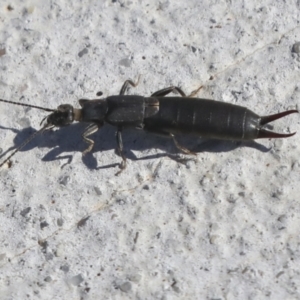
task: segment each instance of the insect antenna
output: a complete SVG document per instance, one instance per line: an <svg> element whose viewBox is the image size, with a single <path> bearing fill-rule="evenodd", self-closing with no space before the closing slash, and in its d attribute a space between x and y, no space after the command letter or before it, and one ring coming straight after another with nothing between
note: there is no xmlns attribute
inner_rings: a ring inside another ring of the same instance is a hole
<svg viewBox="0 0 300 300"><path fill-rule="evenodd" d="M17 102L1 99L0 98L0 102L3 102L12 104L22 106L30 107L40 109L46 111L53 112L56 110L52 109L46 108L34 105L28 104Z"/></svg>
<svg viewBox="0 0 300 300"><path fill-rule="evenodd" d="M0 162L0 168L7 162L19 151L24 147L33 139L38 135L44 132L44 131L53 127L53 125L49 124L47 124L39 130L34 133L28 138L20 145L15 149L14 150L1 164Z"/></svg>

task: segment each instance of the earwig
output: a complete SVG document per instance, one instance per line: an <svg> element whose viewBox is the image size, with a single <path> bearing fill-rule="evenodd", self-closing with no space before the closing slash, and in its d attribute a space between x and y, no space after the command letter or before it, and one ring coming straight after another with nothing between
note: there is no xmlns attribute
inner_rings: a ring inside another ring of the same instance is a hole
<svg viewBox="0 0 300 300"><path fill-rule="evenodd" d="M122 159L120 166L121 171L126 168L126 158L123 152L122 132L123 128L132 127L172 138L176 147L185 154L196 154L178 143L175 136L179 134L189 134L201 137L228 140L252 140L262 138L284 138L292 136L296 133L276 133L263 128L266 124L294 113L299 113L296 109L290 110L267 116L260 116L245 107L213 100L192 98L203 86L187 96L179 87L173 86L159 90L148 97L132 95L125 95L129 85L135 87L138 83L126 79L118 95L106 97L108 98L90 100L84 99L79 99L80 109L74 107L68 104L59 105L56 109L52 109L0 99L2 102L35 108L52 112L42 122L46 121L40 130L36 132L15 149L0 165L0 168L36 136L41 133L54 127L60 127L69 125L75 121L90 123L82 135L83 139L88 145L87 149L82 152L83 156L93 149L94 141L88 137L94 133L106 123L116 126L117 149ZM182 97L164 97L172 92L178 92Z"/></svg>

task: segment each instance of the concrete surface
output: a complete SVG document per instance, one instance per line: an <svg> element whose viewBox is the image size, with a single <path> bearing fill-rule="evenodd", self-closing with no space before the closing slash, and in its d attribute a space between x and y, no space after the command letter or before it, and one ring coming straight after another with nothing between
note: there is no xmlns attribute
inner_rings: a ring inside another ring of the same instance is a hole
<svg viewBox="0 0 300 300"><path fill-rule="evenodd" d="M300 299L300 271L300 209L299 115L293 115L276 122L271 129L281 132L299 131L293 138L276 140L261 140L256 143L221 142L191 138L179 138L184 145L199 152L196 159L178 153L170 140L133 130L124 131L123 137L128 163L126 171L116 178L120 157L115 154L115 129L107 125L92 137L97 141L93 152L82 159L81 152L87 147L80 137L86 125L79 124L45 133L38 137L12 158L11 168L6 164L0 171L0 299ZM262 115L299 107L300 91L299 87L300 51L299 2L265 1L169 1L26 1L1 2L0 11L0 98L52 108L66 102L77 107L79 98L95 98L97 92L102 91L104 96L117 94L126 79L141 76L139 87L129 89L129 93L149 95L159 89L173 85L179 86L188 93L203 85L200 96L245 106ZM0 103L0 136L2 155L12 146L19 145L39 127L47 112Z"/></svg>

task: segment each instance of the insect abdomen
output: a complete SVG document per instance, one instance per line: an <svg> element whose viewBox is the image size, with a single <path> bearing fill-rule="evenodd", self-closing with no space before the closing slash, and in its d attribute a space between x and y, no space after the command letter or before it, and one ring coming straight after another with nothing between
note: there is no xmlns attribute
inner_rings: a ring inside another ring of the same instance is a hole
<svg viewBox="0 0 300 300"><path fill-rule="evenodd" d="M210 138L239 140L246 139L256 139L260 117L256 114L244 107L222 102L207 99L168 97L158 97L159 101L159 110L157 114L144 120L144 128L153 131L162 131L167 133L182 134L192 134Z"/></svg>

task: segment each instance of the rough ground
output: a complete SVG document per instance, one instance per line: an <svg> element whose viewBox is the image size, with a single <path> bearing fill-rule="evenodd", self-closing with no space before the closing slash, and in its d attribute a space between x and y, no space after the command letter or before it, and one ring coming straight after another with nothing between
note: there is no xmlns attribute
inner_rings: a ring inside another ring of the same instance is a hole
<svg viewBox="0 0 300 300"><path fill-rule="evenodd" d="M124 131L123 138L129 168L116 178L120 157L115 154L114 128L106 126L93 136L97 144L92 153L82 159L81 153L87 145L80 139L86 124L79 124L45 133L34 140L13 158L11 168L6 165L0 171L0 299L13 299L300 299L300 272L300 209L299 115L293 115L277 122L270 128L282 132L299 131L293 138L277 140L261 140L256 143L221 142L191 138L179 139L184 145L198 152L197 159L178 154L171 141L135 130ZM265 1L200 1L196 0L176 1L47 1L24 1L2 2L0 9L0 98L52 108L66 102L78 107L78 98L96 98L96 92L102 91L104 96L117 94L126 79L141 76L140 84L128 93L148 95L162 88L173 85L179 86L188 93L203 85L200 96L245 106L262 115L299 107L300 92L299 87L300 49L299 2ZM37 129L46 112L0 103L0 140L3 153L12 146L18 145Z"/></svg>

